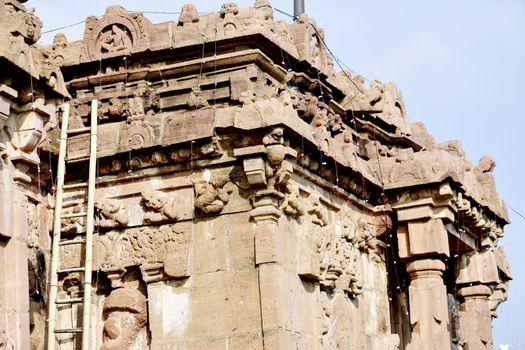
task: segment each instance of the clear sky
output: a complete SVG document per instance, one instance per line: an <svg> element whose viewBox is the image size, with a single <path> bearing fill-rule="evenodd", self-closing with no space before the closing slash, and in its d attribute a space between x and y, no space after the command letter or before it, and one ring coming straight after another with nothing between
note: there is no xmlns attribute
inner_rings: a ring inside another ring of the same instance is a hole
<svg viewBox="0 0 525 350"><path fill-rule="evenodd" d="M443 0L439 1L393 0L360 1L352 0L305 0L307 13L325 30L328 44L332 50L348 67L369 79L378 78L384 82L393 81L402 89L410 120L423 122L439 142L454 139L460 139L474 165L485 154L492 156L497 162L495 173L499 193L508 205L525 215L524 162L525 117L522 110L525 98L523 83L525 76L525 0ZM525 220L509 209L512 224L506 227L505 238L500 242L507 250L514 278L510 285L509 300L499 307L499 318L494 321L495 345L510 344L513 349L523 349L525 345L525 262L521 250L525 245ZM30 0L26 5L35 8L44 23L44 31L82 21L89 15L102 15L106 6L120 2L112 1ZM186 1L164 0L120 0L129 11L178 12ZM217 12L224 1L206 0L193 0L200 12ZM62 30L71 41L80 39L84 30L83 24ZM273 0L272 5L289 13L293 13L293 0ZM176 20L178 15L146 14L154 22ZM43 35L42 42L50 43L55 33ZM242 0L236 2L243 7L252 5L253 1Z"/></svg>

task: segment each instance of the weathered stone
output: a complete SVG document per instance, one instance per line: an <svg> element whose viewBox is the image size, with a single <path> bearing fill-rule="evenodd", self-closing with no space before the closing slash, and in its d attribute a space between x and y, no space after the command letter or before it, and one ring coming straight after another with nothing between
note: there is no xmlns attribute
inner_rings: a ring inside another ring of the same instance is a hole
<svg viewBox="0 0 525 350"><path fill-rule="evenodd" d="M87 163L91 138L87 129L92 100L99 101L93 271L90 339L102 349L447 349L460 343L475 349L491 348L490 326L498 305L505 300L511 271L498 241L509 218L495 187L493 159L484 156L474 167L457 141L437 143L421 124L409 122L400 90L392 83L374 82L366 88L363 77L334 70L334 59L325 46L325 32L304 13L295 22L275 21L269 1L258 0L249 9L227 2L218 12L201 15L193 5L185 5L177 18L155 25L142 15L112 5L101 18L87 17L83 40L70 42L60 33L49 47L36 45L42 23L18 1L6 0L0 4L0 57L5 67L0 87L0 348L26 349L44 346L50 239L55 203L59 125L60 101L71 100L70 129L81 129L67 140L67 184L63 200L62 239L70 240L86 232L86 197ZM59 251L60 269L83 266L86 250L81 244L63 245ZM83 273L59 274L59 297L80 298ZM60 305L56 327L73 328L81 326L82 305ZM57 348L80 348L80 335L57 335Z"/></svg>

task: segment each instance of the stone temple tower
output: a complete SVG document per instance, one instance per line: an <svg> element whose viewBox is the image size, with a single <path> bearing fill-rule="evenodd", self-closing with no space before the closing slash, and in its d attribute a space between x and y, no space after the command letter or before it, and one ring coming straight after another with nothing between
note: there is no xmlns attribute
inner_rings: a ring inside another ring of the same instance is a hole
<svg viewBox="0 0 525 350"><path fill-rule="evenodd" d="M0 5L0 259L0 349L412 349L492 349L491 320L505 296L511 275L504 251L497 244L508 221L506 209L496 191L491 157L483 157L476 166L469 161L458 141L437 143L421 123L409 122L401 93L394 83L364 82L364 78L334 69L334 60L325 46L325 32L305 13L292 22L275 21L270 2L258 0L250 9L226 2L217 13L200 15L193 5L184 5L178 19L154 25L144 15L112 5L101 18L87 17L82 41L70 41L59 33L50 47L37 45L42 22L18 0L1 0ZM68 114L69 128L79 131L67 137L64 187L57 178L60 162L61 121ZM76 268L86 259L87 248L80 244L88 228L93 231L92 263L87 271ZM94 182L93 216L85 219L87 190L82 183ZM92 114L97 119L97 142L93 143L88 128ZM91 288L89 306L77 303L86 287L86 278ZM96 176L90 176L88 158L96 152ZM49 268L54 257L60 264L57 272ZM54 251L51 244L60 236L60 248ZM60 229L52 228L55 215Z"/></svg>

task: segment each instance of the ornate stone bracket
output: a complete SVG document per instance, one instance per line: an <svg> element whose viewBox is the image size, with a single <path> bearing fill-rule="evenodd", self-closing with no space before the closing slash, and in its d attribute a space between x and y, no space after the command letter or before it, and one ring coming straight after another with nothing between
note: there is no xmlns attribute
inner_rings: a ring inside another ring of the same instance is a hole
<svg viewBox="0 0 525 350"><path fill-rule="evenodd" d="M283 145L283 127L278 127L273 129L263 137L263 145L260 145L234 149L234 155L239 158L243 158L243 166L249 185L255 188L267 186L271 190L281 186L285 186L293 170L293 166L289 159L295 159L297 156L297 152L291 148Z"/></svg>
<svg viewBox="0 0 525 350"><path fill-rule="evenodd" d="M41 140L44 133L44 126L54 113L54 109L44 105L40 99L35 102L24 105L18 112L17 118L9 118L5 126L9 141L6 147L7 154L18 171L15 177L19 181L30 183L31 179L27 174L31 166L38 165L40 162L37 152L37 148Z"/></svg>

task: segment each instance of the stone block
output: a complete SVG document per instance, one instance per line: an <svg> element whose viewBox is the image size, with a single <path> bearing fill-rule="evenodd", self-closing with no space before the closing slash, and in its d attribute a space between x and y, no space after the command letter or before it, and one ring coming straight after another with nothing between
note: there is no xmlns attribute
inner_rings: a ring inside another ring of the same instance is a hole
<svg viewBox="0 0 525 350"><path fill-rule="evenodd" d="M263 336L261 331L257 333L252 333L228 338L228 345L227 349L230 350L263 350Z"/></svg>
<svg viewBox="0 0 525 350"><path fill-rule="evenodd" d="M317 302L319 295L319 290L316 282L305 280L299 277L296 273L287 271L281 266L277 264L265 264L258 267L259 271L262 317L264 330L281 329L292 332L310 336L314 336L317 332L317 325L316 318L318 313L317 306Z"/></svg>
<svg viewBox="0 0 525 350"><path fill-rule="evenodd" d="M197 111L169 116L165 118L162 139L162 145L166 146L213 136L214 118L212 109L206 109Z"/></svg>
<svg viewBox="0 0 525 350"><path fill-rule="evenodd" d="M265 349L280 350L299 349L297 341L297 336L289 332L279 329L268 331L264 331L264 341Z"/></svg>
<svg viewBox="0 0 525 350"><path fill-rule="evenodd" d="M363 319L365 333L368 335L385 334L390 333L390 315L388 297L386 293L365 290L360 299L360 307L367 311L367 317Z"/></svg>
<svg viewBox="0 0 525 350"><path fill-rule="evenodd" d="M257 224L255 236L255 240L256 264L260 264L276 262L280 260L280 255L279 232L277 226L273 223L262 222Z"/></svg>
<svg viewBox="0 0 525 350"><path fill-rule="evenodd" d="M12 200L14 196L12 189L4 184L0 184L0 239L6 239L12 237L14 234L14 215L13 210L15 206Z"/></svg>
<svg viewBox="0 0 525 350"><path fill-rule="evenodd" d="M158 319L163 320L152 328L152 341L157 341L158 336L162 336L166 341L188 340L203 337L229 337L251 332L255 333L260 330L260 319L259 291L256 271L252 268L235 272L216 272L194 275L185 281L171 281L163 282L161 288L156 284L148 288L148 298L150 302L150 310L154 309ZM154 294L150 295L150 289Z"/></svg>
<svg viewBox="0 0 525 350"><path fill-rule="evenodd" d="M204 338L202 339L196 339L180 341L172 340L168 340L164 342L152 341L151 344L151 350L177 350L181 349L186 350L200 350L204 349L209 350L228 350L227 344L229 339L225 338L221 338L217 339L210 338L208 339Z"/></svg>
<svg viewBox="0 0 525 350"><path fill-rule="evenodd" d="M229 242L224 238L228 236L230 228L226 226L218 220L200 220L195 222L192 238L193 252L192 266L194 274L198 274L224 270L228 270L228 254Z"/></svg>
<svg viewBox="0 0 525 350"><path fill-rule="evenodd" d="M444 256L448 257L450 255L448 239L448 234L442 221L438 219L436 220L408 222L408 235L401 231L400 237L399 252L401 258L407 258L431 255Z"/></svg>
<svg viewBox="0 0 525 350"><path fill-rule="evenodd" d="M480 283L485 284L499 284L499 279L498 266L496 261L496 257L493 251L489 250L481 252L475 252L464 254L460 257L459 264L459 271L456 279L456 283L461 285L462 284Z"/></svg>

